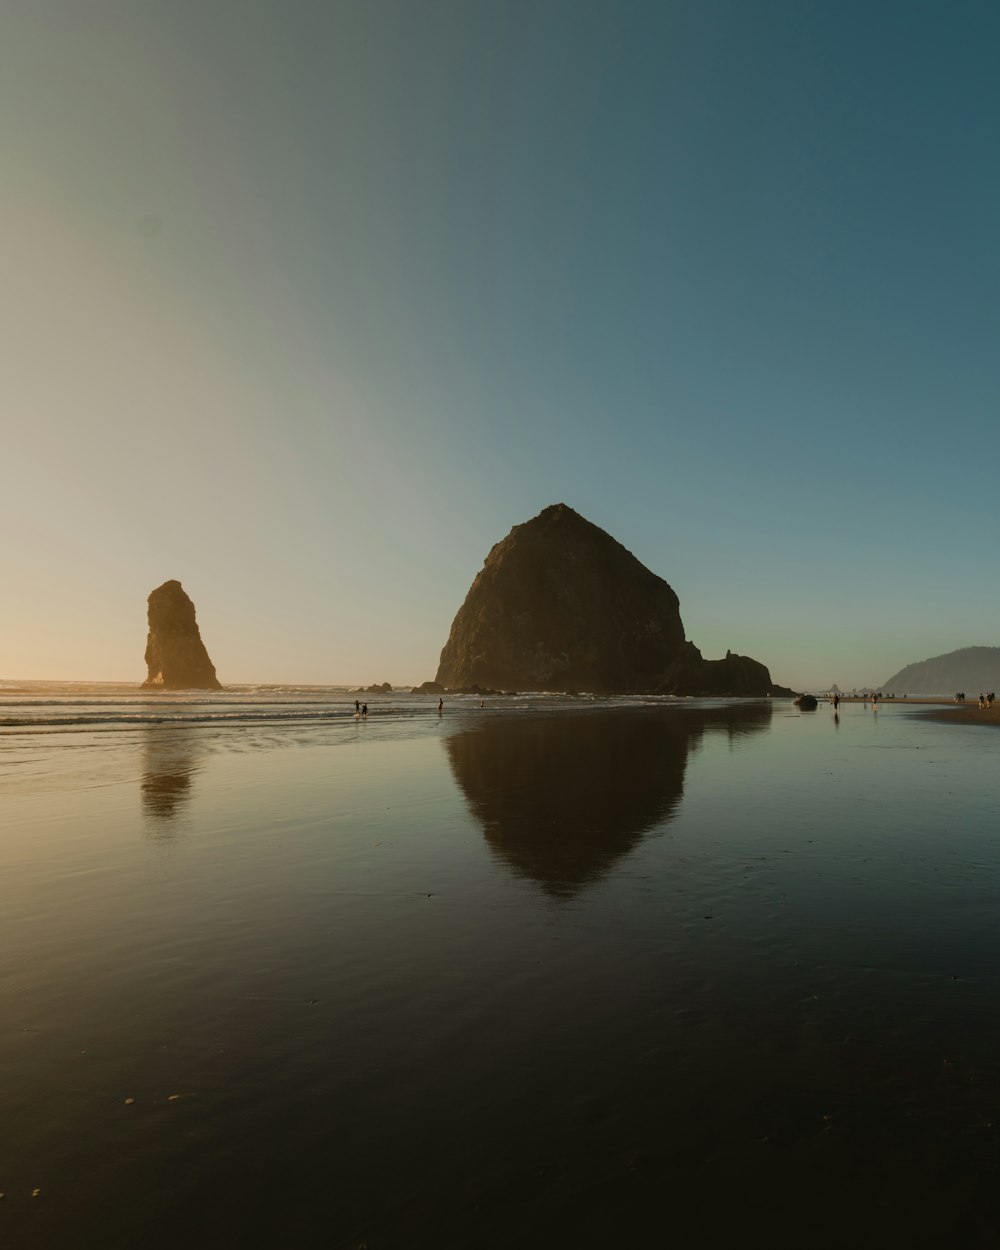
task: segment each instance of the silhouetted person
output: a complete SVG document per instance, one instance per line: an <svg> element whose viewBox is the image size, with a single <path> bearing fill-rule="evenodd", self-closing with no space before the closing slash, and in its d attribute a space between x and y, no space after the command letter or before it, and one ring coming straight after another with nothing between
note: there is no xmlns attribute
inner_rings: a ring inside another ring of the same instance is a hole
<svg viewBox="0 0 1000 1250"><path fill-rule="evenodd" d="M359 715L361 710L360 702L356 698L355 703L355 711L356 715Z"/></svg>
<svg viewBox="0 0 1000 1250"><path fill-rule="evenodd" d="M364 703L361 708L361 714L363 718L367 718L368 712L368 708L367 703Z"/></svg>
<svg viewBox="0 0 1000 1250"><path fill-rule="evenodd" d="M443 698L439 698L438 710L439 714L443 713Z"/></svg>

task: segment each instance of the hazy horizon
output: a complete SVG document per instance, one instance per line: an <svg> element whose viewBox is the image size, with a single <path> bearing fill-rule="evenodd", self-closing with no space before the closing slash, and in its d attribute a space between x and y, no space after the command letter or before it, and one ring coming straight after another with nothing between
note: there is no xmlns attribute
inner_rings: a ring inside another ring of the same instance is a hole
<svg viewBox="0 0 1000 1250"><path fill-rule="evenodd" d="M133 0L11 0L0 16L7 433L0 669L16 680L142 680L146 595L168 577L184 583L222 683L401 684L432 678L452 620L491 546L551 502L564 501L613 536L676 590L686 631L708 659L732 650L766 663L775 681L796 688L876 685L905 665L981 640L1000 612L993 562L997 305L992 260L1000 198L994 58L1000 11L980 3L812 6L685 0L629 4L372 0L137 3Z"/></svg>
<svg viewBox="0 0 1000 1250"><path fill-rule="evenodd" d="M333 678L321 681L304 677L288 678L228 677L220 678L224 687L251 686L293 686L342 687L346 689L359 689L388 681L395 691L406 692L426 681L433 680L438 666L436 659L430 676L385 677L380 674ZM40 676L36 674L0 674L0 683L80 684L141 685L145 679L144 675L134 676ZM810 683L781 682L772 674L772 678L779 684L791 685L795 689L818 691L837 685L843 690L879 688L891 680L891 675L876 681L853 681L834 678L827 681ZM969 643L938 654L945 655L970 650L997 647L999 644ZM936 655L915 657L898 666L897 672L908 666L940 658ZM149 691L151 697L170 697L171 691L154 691ZM921 690L911 692L916 694L951 693L947 691ZM705 659L716 659L721 657L706 655Z"/></svg>

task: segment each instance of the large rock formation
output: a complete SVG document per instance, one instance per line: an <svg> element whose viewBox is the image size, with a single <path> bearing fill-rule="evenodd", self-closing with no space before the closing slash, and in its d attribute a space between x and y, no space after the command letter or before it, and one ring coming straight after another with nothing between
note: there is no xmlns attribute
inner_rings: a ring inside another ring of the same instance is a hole
<svg viewBox="0 0 1000 1250"><path fill-rule="evenodd" d="M952 695L957 691L974 692L1000 689L1000 648L991 646L970 646L906 666L881 685L880 690L902 693L932 695Z"/></svg>
<svg viewBox="0 0 1000 1250"><path fill-rule="evenodd" d="M612 537L564 504L555 504L518 527L492 549L453 622L441 659L436 681L449 688L478 686L504 689L702 695L792 693L772 684L767 668L752 660L729 653L724 661L705 661L696 647L686 641L676 594L664 580L649 570Z"/></svg>
<svg viewBox="0 0 1000 1250"><path fill-rule="evenodd" d="M517 527L491 551L455 619L442 655L436 681L449 687L464 686L543 690L646 691L681 653L685 643L677 596L665 581L648 570L619 543L564 504L549 507L531 521Z"/></svg>
<svg viewBox="0 0 1000 1250"><path fill-rule="evenodd" d="M142 689L222 689L199 632L194 605L179 581L169 580L151 592L148 598L148 616L149 630L145 655L148 673Z"/></svg>
<svg viewBox="0 0 1000 1250"><path fill-rule="evenodd" d="M720 660L704 660L699 650L691 643L687 643L685 656L661 679L657 692L688 696L735 696L758 697L765 695L791 696L794 692L787 688L775 685L766 666L754 659L727 651L725 658Z"/></svg>

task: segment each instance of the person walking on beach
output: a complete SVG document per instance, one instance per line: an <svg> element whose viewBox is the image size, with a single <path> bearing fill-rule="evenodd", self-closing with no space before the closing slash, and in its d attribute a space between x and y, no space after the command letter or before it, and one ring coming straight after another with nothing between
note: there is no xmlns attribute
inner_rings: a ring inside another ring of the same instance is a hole
<svg viewBox="0 0 1000 1250"><path fill-rule="evenodd" d="M367 703L364 703L361 708L361 716L366 719L368 714L368 708Z"/></svg>
<svg viewBox="0 0 1000 1250"><path fill-rule="evenodd" d="M355 714L360 716L360 702L356 698L355 703Z"/></svg>
<svg viewBox="0 0 1000 1250"><path fill-rule="evenodd" d="M438 711L439 715L443 713L443 698L439 698Z"/></svg>

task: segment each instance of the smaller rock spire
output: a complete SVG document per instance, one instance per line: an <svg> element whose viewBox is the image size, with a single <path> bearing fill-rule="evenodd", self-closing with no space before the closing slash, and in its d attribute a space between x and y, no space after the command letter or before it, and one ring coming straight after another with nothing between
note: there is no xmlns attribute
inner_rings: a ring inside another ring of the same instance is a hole
<svg viewBox="0 0 1000 1250"><path fill-rule="evenodd" d="M200 635L194 605L178 580L168 580L148 595L148 619L149 629L145 657L148 673L142 689L223 689Z"/></svg>

